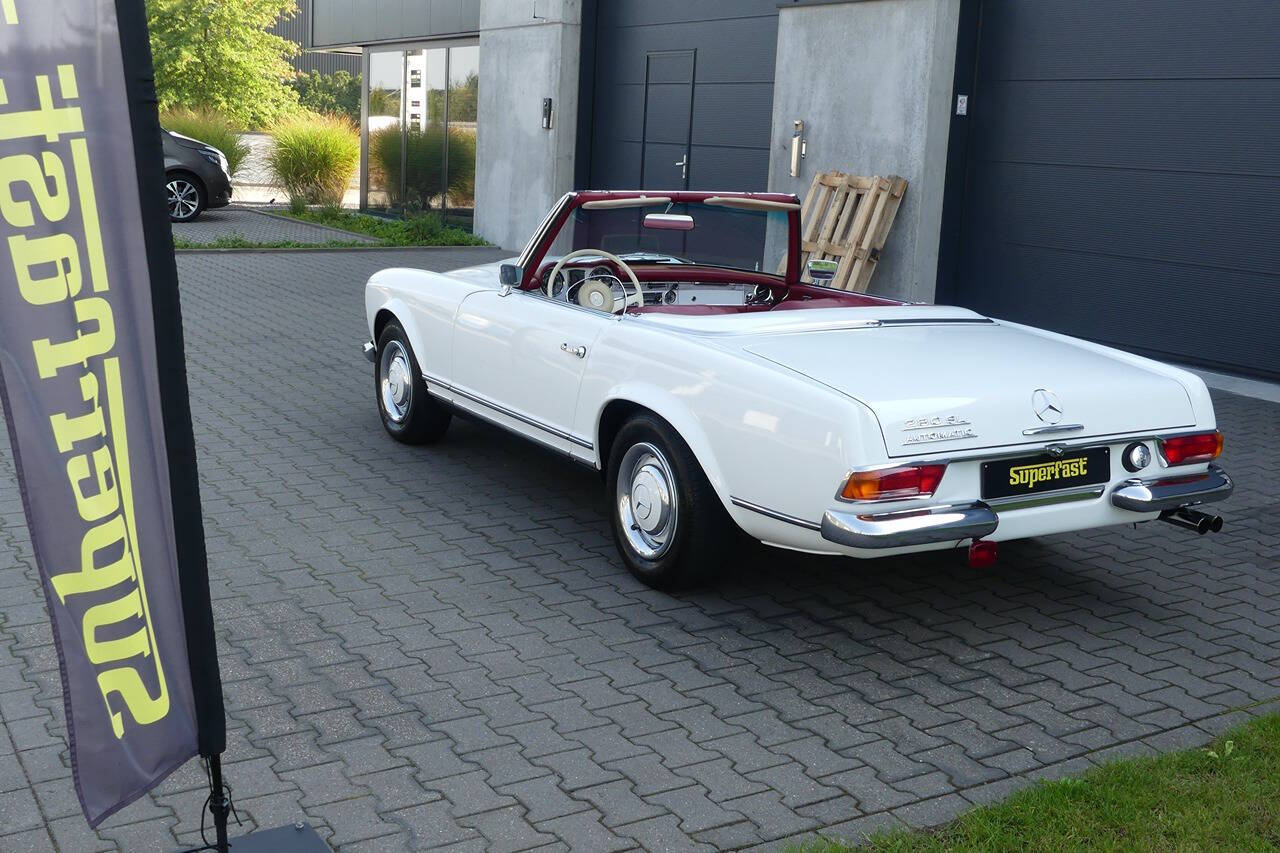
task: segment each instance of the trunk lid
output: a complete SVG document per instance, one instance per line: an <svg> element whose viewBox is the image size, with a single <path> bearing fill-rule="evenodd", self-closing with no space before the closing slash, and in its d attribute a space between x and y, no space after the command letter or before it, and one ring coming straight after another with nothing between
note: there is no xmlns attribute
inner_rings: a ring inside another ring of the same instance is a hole
<svg viewBox="0 0 1280 853"><path fill-rule="evenodd" d="M998 323L956 319L898 325L891 319L878 326L774 334L744 342L744 350L822 383L869 406L878 419L890 457L921 456L957 450L974 450L1140 432L1167 431L1194 426L1195 414L1187 392L1177 380L1102 353ZM1025 432L1080 423L1084 429L1056 432Z"/></svg>

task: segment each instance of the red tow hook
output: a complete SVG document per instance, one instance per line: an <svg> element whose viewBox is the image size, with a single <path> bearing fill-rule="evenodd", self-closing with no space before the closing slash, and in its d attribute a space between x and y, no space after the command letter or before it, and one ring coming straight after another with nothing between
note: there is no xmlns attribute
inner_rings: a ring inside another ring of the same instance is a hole
<svg viewBox="0 0 1280 853"><path fill-rule="evenodd" d="M994 566L998 558L998 542L983 540L976 540L970 545L968 553L968 566L972 569L985 569Z"/></svg>

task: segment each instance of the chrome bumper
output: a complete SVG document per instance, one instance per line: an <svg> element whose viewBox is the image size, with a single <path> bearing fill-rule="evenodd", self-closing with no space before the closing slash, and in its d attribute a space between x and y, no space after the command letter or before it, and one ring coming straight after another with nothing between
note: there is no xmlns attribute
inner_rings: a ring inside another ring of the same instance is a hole
<svg viewBox="0 0 1280 853"><path fill-rule="evenodd" d="M363 353L366 359L371 363L376 363L377 359L377 349L373 342L366 342L363 346Z"/></svg>
<svg viewBox="0 0 1280 853"><path fill-rule="evenodd" d="M982 538L994 532L998 524L998 516L992 508L980 501L973 504L942 506L875 514L833 510L826 511L821 526L821 534L824 539L844 546L863 549L885 549Z"/></svg>
<svg viewBox="0 0 1280 853"><path fill-rule="evenodd" d="M1223 500L1233 492L1234 482L1218 465L1210 464L1207 471L1195 474L1152 480L1130 479L1117 486L1111 494L1111 503L1118 508L1142 513L1161 512L1198 504Z"/></svg>

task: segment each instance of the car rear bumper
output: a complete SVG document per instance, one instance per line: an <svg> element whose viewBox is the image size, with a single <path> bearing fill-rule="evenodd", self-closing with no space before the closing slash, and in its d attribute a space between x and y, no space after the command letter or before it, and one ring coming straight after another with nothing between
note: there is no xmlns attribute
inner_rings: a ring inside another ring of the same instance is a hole
<svg viewBox="0 0 1280 853"><path fill-rule="evenodd" d="M822 539L847 547L861 549L883 549L909 547L945 542L958 542L965 539L980 539L994 532L1000 522L997 513L985 503L977 502L970 504L937 506L883 513L861 513L854 511L830 510L826 512L821 524Z"/></svg>
<svg viewBox="0 0 1280 853"><path fill-rule="evenodd" d="M910 548L980 539L994 534L1001 520L997 509L981 501L970 503L941 505L886 512L834 508L825 513L820 526L821 539L835 544L864 551ZM1205 472L1145 480L1132 478L1117 485L1110 492L1110 505L1116 509L1142 514L1163 513L1225 499L1235 489L1232 480L1219 466L1211 464ZM1074 499L1086 499L1093 494L1092 506L1101 504L1102 486L1092 491L1079 493ZM1117 517L1105 523L1116 523L1123 520ZM1039 511L1052 512L1053 508L1046 506ZM1071 511L1064 504L1062 511Z"/></svg>
<svg viewBox="0 0 1280 853"><path fill-rule="evenodd" d="M1218 465L1210 464L1206 471L1194 474L1148 480L1130 479L1117 486L1111 493L1111 503L1118 508L1140 513L1161 512L1225 499L1234 491L1234 482Z"/></svg>

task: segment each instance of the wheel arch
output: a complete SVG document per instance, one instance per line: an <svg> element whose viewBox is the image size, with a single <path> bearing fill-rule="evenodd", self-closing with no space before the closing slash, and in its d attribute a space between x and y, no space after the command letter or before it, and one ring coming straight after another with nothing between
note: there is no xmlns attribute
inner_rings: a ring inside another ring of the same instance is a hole
<svg viewBox="0 0 1280 853"><path fill-rule="evenodd" d="M421 367L425 353L425 342L418 324L408 306L399 299L393 297L380 305L371 312L370 328L373 342L376 346L387 325L394 320L405 332L415 357Z"/></svg>
<svg viewBox="0 0 1280 853"><path fill-rule="evenodd" d="M208 193L208 188L206 183L200 176L183 165L178 165L166 169L165 174L166 183L174 177L181 176L190 179L193 183L197 184L207 197Z"/></svg>
<svg viewBox="0 0 1280 853"><path fill-rule="evenodd" d="M610 396L598 412L594 433L599 470L606 473L614 440L624 424L636 414L645 413L655 416L667 424L688 446L727 512L733 514L729 488L705 430L693 413L679 401L657 389L633 387Z"/></svg>

